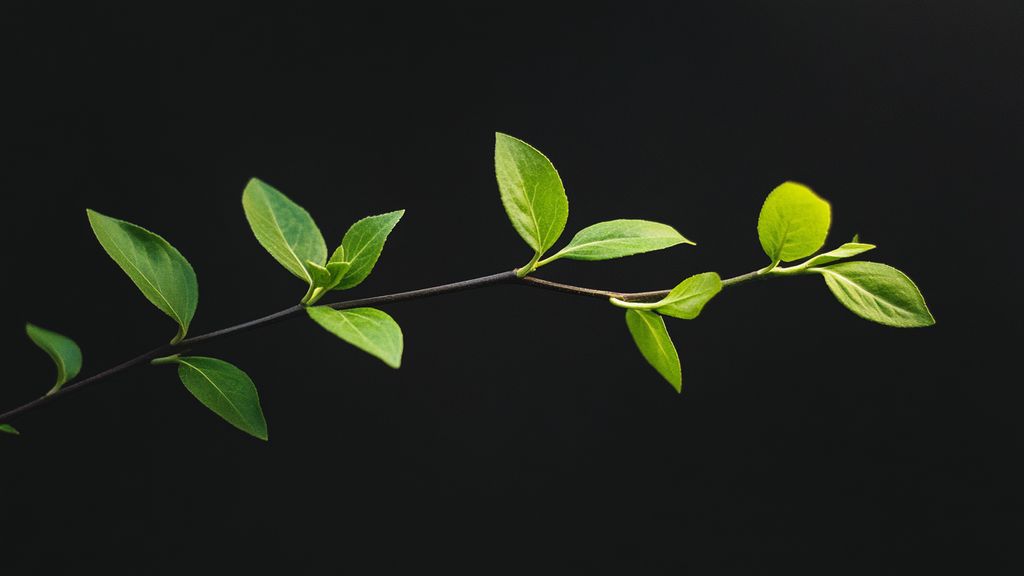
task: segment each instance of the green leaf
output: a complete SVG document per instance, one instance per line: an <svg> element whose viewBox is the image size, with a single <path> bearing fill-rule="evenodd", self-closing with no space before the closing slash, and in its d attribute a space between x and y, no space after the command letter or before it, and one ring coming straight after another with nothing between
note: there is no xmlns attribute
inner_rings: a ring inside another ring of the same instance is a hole
<svg viewBox="0 0 1024 576"><path fill-rule="evenodd" d="M178 375L185 387L205 406L239 429L257 438L264 440L268 440L267 425L260 404L258 394L254 384L247 374L232 364L218 359L206 357L176 357L167 359L178 364Z"/></svg>
<svg viewBox="0 0 1024 576"><path fill-rule="evenodd" d="M539 262L537 267L560 258L591 261L611 259L658 250L681 244L694 244L669 225L644 220L618 219L595 224L584 229L577 233L568 244L554 255Z"/></svg>
<svg viewBox="0 0 1024 576"><path fill-rule="evenodd" d="M626 310L626 322L630 332L637 346L644 357L677 391L681 392L681 370L679 358L675 347L667 331L663 318L657 314L643 310Z"/></svg>
<svg viewBox="0 0 1024 576"><path fill-rule="evenodd" d="M837 248L827 252L817 255L798 266L793 267L792 269L803 269L826 264L861 254L875 248L876 245L852 242L846 243Z"/></svg>
<svg viewBox="0 0 1024 576"><path fill-rule="evenodd" d="M312 285L314 281L314 275L309 268L309 262L324 266L327 256L327 249L321 232L308 212L273 187L253 177L244 190L242 199L245 215L259 243L282 265L294 275Z"/></svg>
<svg viewBox="0 0 1024 576"><path fill-rule="evenodd" d="M536 260L555 243L564 229L568 215L568 201L560 178L552 163L540 152L525 142L502 133L496 133L495 156L495 169L502 202L514 228L534 251Z"/></svg>
<svg viewBox="0 0 1024 576"><path fill-rule="evenodd" d="M334 289L343 290L357 286L371 273L381 253L388 236L404 214L404 209L383 214L364 218L352 225L346 233L339 247L331 257L330 263L339 263L348 262L350 266Z"/></svg>
<svg viewBox="0 0 1024 576"><path fill-rule="evenodd" d="M30 323L26 323L26 334L35 344L49 355L55 364L57 369L56 383L47 395L56 393L66 382L74 378L80 371L82 364L82 356L81 351L77 344L69 338L58 333L43 329Z"/></svg>
<svg viewBox="0 0 1024 576"><path fill-rule="evenodd" d="M822 274L827 285L838 300L851 311L865 319L889 326L900 327L918 327L934 325L935 321L916 285L902 272L890 266L872 262L856 261L836 264L820 268L813 268L808 271Z"/></svg>
<svg viewBox="0 0 1024 576"><path fill-rule="evenodd" d="M398 324L385 312L372 308L357 308L339 311L326 306L307 307L307 313L318 324L341 339L378 358L394 369L400 367L403 348L403 334Z"/></svg>
<svg viewBox="0 0 1024 576"><path fill-rule="evenodd" d="M787 262L810 256L823 246L830 225L830 205L805 186L792 182L785 182L773 190L765 200L759 216L757 228L762 247L774 265L783 260Z"/></svg>
<svg viewBox="0 0 1024 576"><path fill-rule="evenodd" d="M12 426L5 424L0 424L0 432L15 435L20 435L20 432Z"/></svg>
<svg viewBox="0 0 1024 576"><path fill-rule="evenodd" d="M92 210L87 210L89 221L95 235L106 252L124 271L148 300L178 323L179 330L172 343L180 341L186 334L198 304L198 286L195 272L187 260L163 238L134 224L106 216Z"/></svg>
<svg viewBox="0 0 1024 576"><path fill-rule="evenodd" d="M690 276L672 289L668 295L656 304L655 310L661 314L682 319L694 319L700 314L706 303L722 290L722 283L718 273L708 272Z"/></svg>

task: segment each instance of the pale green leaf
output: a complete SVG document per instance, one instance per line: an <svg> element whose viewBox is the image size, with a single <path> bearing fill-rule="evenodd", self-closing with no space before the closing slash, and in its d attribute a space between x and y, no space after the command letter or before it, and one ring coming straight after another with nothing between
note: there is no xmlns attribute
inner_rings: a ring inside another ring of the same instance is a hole
<svg viewBox="0 0 1024 576"><path fill-rule="evenodd" d="M306 266L312 277L312 284L317 287L327 286L330 282L332 277L332 272L326 267L308 260Z"/></svg>
<svg viewBox="0 0 1024 576"><path fill-rule="evenodd" d="M205 406L237 428L257 438L264 440L268 440L267 425L260 404L256 387L247 374L232 364L218 359L206 357L175 357L172 361L178 363L178 375L185 387Z"/></svg>
<svg viewBox="0 0 1024 576"><path fill-rule="evenodd" d="M681 244L695 244L670 226L652 221L628 219L618 219L594 224L578 232L567 245L555 254L538 263L539 266L560 258L591 261L611 259L658 250Z"/></svg>
<svg viewBox="0 0 1024 576"><path fill-rule="evenodd" d="M663 318L657 314L646 310L626 310L626 323L635 343L644 357L677 391L681 391L681 370L679 358L675 347L667 331Z"/></svg>
<svg viewBox="0 0 1024 576"><path fill-rule="evenodd" d="M694 319L700 314L706 303L722 290L722 283L718 273L708 272L690 276L671 290L667 296L655 304L655 310L660 314L683 319Z"/></svg>
<svg viewBox="0 0 1024 576"><path fill-rule="evenodd" d="M351 266L351 264L347 262L329 262L326 268L330 274L330 281L324 288L329 290L335 288L342 280L346 275Z"/></svg>
<svg viewBox="0 0 1024 576"><path fill-rule="evenodd" d="M539 257L555 243L564 229L568 215L568 201L560 177L551 162L540 152L525 142L502 133L496 133L495 156L495 169L502 202L514 228Z"/></svg>
<svg viewBox="0 0 1024 576"><path fill-rule="evenodd" d="M307 263L311 262L322 266L326 263L327 249L321 232L308 212L276 189L254 177L249 182L244 190L242 199L245 215L259 243L282 265L295 276L311 284L314 279Z"/></svg>
<svg viewBox="0 0 1024 576"><path fill-rule="evenodd" d="M841 303L862 318L894 327L916 327L929 326L936 323L916 285L902 272L890 266L872 262L855 261L836 264L820 268L811 268L810 272L821 273L828 287Z"/></svg>
<svg viewBox="0 0 1024 576"><path fill-rule="evenodd" d="M181 340L187 332L198 303L198 286L195 272L187 260L163 238L134 224L106 216L92 210L86 210L93 231L105 251L124 271L148 300L178 323L179 331L172 343Z"/></svg>
<svg viewBox="0 0 1024 576"><path fill-rule="evenodd" d="M835 249L815 256L805 262L794 268L804 269L831 263L839 260L855 256L876 248L876 245L854 242L846 243Z"/></svg>
<svg viewBox="0 0 1024 576"><path fill-rule="evenodd" d="M404 209L383 214L364 218L352 225L346 233L341 244L331 257L330 263L348 262L350 266L339 281L333 288L339 290L349 289L358 285L371 273L382 251L388 236L404 214Z"/></svg>
<svg viewBox="0 0 1024 576"><path fill-rule="evenodd" d="M57 371L56 382L49 394L56 393L67 382L75 377L80 371L82 364L82 354L80 349L74 341L67 337L58 333L43 329L30 323L26 323L26 332L31 341L48 354L56 365Z"/></svg>
<svg viewBox="0 0 1024 576"><path fill-rule="evenodd" d="M335 310L326 306L307 307L307 313L318 324L341 339L378 358L394 369L400 367L403 348L403 334L398 324L385 312L372 308L357 308L345 310Z"/></svg>
<svg viewBox="0 0 1024 576"><path fill-rule="evenodd" d="M784 261L788 262L809 256L818 250L823 245L830 226L830 205L807 187L793 182L785 182L773 190L765 200L759 216L757 228L762 247L773 263Z"/></svg>
<svg viewBox="0 0 1024 576"><path fill-rule="evenodd" d="M20 432L11 425L4 424L0 424L0 432L15 435L20 435Z"/></svg>

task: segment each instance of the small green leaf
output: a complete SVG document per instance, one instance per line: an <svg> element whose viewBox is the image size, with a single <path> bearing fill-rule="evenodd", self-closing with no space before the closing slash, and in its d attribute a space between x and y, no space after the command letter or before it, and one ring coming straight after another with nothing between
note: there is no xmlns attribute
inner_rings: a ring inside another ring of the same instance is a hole
<svg viewBox="0 0 1024 576"><path fill-rule="evenodd" d="M722 283L718 273L708 272L690 276L672 289L668 295L656 304L655 310L661 314L682 319L694 319L700 314L706 303L722 290Z"/></svg>
<svg viewBox="0 0 1024 576"><path fill-rule="evenodd" d="M324 266L327 256L327 249L321 232L308 212L276 189L254 177L249 182L244 190L242 199L245 215L259 243L282 265L294 275L312 285L315 276L309 269L309 262Z"/></svg>
<svg viewBox="0 0 1024 576"><path fill-rule="evenodd" d="M326 306L307 307L307 313L318 324L341 339L378 358L394 369L400 367L403 348L403 334L398 324L385 312L372 308L357 308L339 311Z"/></svg>
<svg viewBox="0 0 1024 576"><path fill-rule="evenodd" d="M811 268L809 267L819 266L861 254L875 248L876 245L852 242L846 243L837 248L827 252L819 254L797 266L792 267L793 270Z"/></svg>
<svg viewBox="0 0 1024 576"><path fill-rule="evenodd" d="M388 236L404 214L404 209L383 214L364 218L352 225L346 233L340 245L330 259L330 263L339 263L348 262L350 266L339 281L333 288L339 290L349 289L363 282L373 269L382 251Z"/></svg>
<svg viewBox="0 0 1024 576"><path fill-rule="evenodd" d="M934 325L935 321L928 308L922 295L916 285L902 272L890 266L874 262L856 261L836 264L820 268L812 268L808 271L822 274L827 285L838 300L851 311L865 319L889 326L900 327L918 327Z"/></svg>
<svg viewBox="0 0 1024 576"><path fill-rule="evenodd" d="M594 224L578 232L566 246L550 257L538 262L537 267L560 258L591 261L611 259L658 250L681 244L694 244L669 225L643 220L619 219Z"/></svg>
<svg viewBox="0 0 1024 576"><path fill-rule="evenodd" d="M198 285L194 270L181 253L160 236L131 223L106 216L92 210L86 210L93 231L103 248L137 286L148 300L178 323L179 330L172 343L180 341L186 334L198 304Z"/></svg>
<svg viewBox="0 0 1024 576"><path fill-rule="evenodd" d="M77 344L69 338L58 333L43 329L30 323L26 323L26 334L35 344L49 355L56 365L57 371L56 383L47 395L55 393L67 382L75 377L80 371L82 364L82 356L81 351Z"/></svg>
<svg viewBox="0 0 1024 576"><path fill-rule="evenodd" d="M535 259L539 259L557 240L564 229L568 215L568 201L560 177L551 162L539 151L523 141L501 133L496 133L495 156L495 169L502 202L513 226L520 235L535 252Z"/></svg>
<svg viewBox="0 0 1024 576"><path fill-rule="evenodd" d="M787 262L810 256L823 246L830 225L830 205L807 187L793 182L785 182L773 190L765 200L759 216L757 228L762 247L774 265L783 260Z"/></svg>
<svg viewBox="0 0 1024 576"><path fill-rule="evenodd" d="M677 391L681 392L681 370L679 358L675 347L667 331L663 318L657 314L643 310L626 310L626 322L630 332L637 346L644 357Z"/></svg>
<svg viewBox="0 0 1024 576"><path fill-rule="evenodd" d="M330 262L326 267L331 276L330 281L326 288L331 289L338 285L347 273L351 266L351 264L347 262Z"/></svg>
<svg viewBox="0 0 1024 576"><path fill-rule="evenodd" d="M332 274L326 267L308 260L306 266L312 277L312 284L317 287L324 286L330 282Z"/></svg>
<svg viewBox="0 0 1024 576"><path fill-rule="evenodd" d="M0 432L15 435L20 435L20 432L12 426L5 424L0 424Z"/></svg>
<svg viewBox="0 0 1024 576"><path fill-rule="evenodd" d="M267 425L260 404L258 394L254 384L247 374L232 364L218 359L206 357L174 357L167 360L178 364L178 375L185 387L205 406L239 429L257 438L264 440L268 440Z"/></svg>

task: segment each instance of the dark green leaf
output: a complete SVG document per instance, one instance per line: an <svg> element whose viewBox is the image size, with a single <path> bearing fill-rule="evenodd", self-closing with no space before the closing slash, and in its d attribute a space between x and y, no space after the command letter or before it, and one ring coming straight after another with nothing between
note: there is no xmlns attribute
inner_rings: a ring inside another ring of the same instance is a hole
<svg viewBox="0 0 1024 576"><path fill-rule="evenodd" d="M26 334L35 344L49 355L55 364L57 369L56 383L48 394L56 393L64 384L75 377L80 371L82 364L82 356L81 351L77 344L69 338L58 333L43 329L30 323L26 323Z"/></svg>
<svg viewBox="0 0 1024 576"><path fill-rule="evenodd" d="M12 426L5 424L0 424L0 432L15 435L20 435L20 432Z"/></svg>
<svg viewBox="0 0 1024 576"><path fill-rule="evenodd" d="M148 300L178 323L179 331L172 343L181 340L187 332L198 303L198 287L195 273L188 261L177 250L161 237L136 225L88 210L87 214L94 233L106 252L124 271Z"/></svg>
<svg viewBox="0 0 1024 576"><path fill-rule="evenodd" d="M267 425L260 404L258 394L254 384L247 374L232 364L218 359L206 357L177 357L170 360L178 364L178 375L185 387L205 406L231 424L243 431L263 440L268 440Z"/></svg>
<svg viewBox="0 0 1024 576"><path fill-rule="evenodd" d="M326 262L327 249L321 232L308 212L273 187L253 177L243 192L243 206L246 217L259 243L282 265L295 276L312 285L314 278L309 269L310 262L323 266Z"/></svg>

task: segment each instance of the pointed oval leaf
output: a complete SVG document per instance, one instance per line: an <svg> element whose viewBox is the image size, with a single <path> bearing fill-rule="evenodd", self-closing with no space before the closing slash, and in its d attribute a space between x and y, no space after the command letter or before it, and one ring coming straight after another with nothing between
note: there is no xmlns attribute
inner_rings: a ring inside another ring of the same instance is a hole
<svg viewBox="0 0 1024 576"><path fill-rule="evenodd" d="M858 255L876 248L876 245L856 242L845 243L839 247L830 251L817 255L803 263L800 264L799 268L808 268L822 265Z"/></svg>
<svg viewBox="0 0 1024 576"><path fill-rule="evenodd" d="M679 392L681 391L681 367L677 351L667 331L663 318L657 314L646 310L626 310L626 323L635 343L646 360Z"/></svg>
<svg viewBox="0 0 1024 576"><path fill-rule="evenodd" d="M689 277L673 288L667 296L657 303L656 311L661 314L682 319L694 319L699 315L708 301L721 291L722 283L718 274L713 272L706 272Z"/></svg>
<svg viewBox="0 0 1024 576"><path fill-rule="evenodd" d="M49 355L55 364L57 369L56 383L48 394L56 393L67 382L75 377L80 371L82 364L82 354L78 345L71 339L58 333L43 329L30 323L26 323L26 334L35 344Z"/></svg>
<svg viewBox="0 0 1024 576"><path fill-rule="evenodd" d="M245 215L259 243L282 265L295 276L309 283L313 283L314 275L309 271L307 261L323 266L327 257L327 249L321 232L308 212L276 189L254 177L249 182L244 190L242 199Z"/></svg>
<svg viewBox="0 0 1024 576"><path fill-rule="evenodd" d="M383 214L364 218L352 225L346 233L339 247L332 256L330 262L335 263L348 262L350 266L334 289L343 290L357 286L371 273L381 253L388 236L404 214L404 209Z"/></svg>
<svg viewBox="0 0 1024 576"><path fill-rule="evenodd" d="M173 360L178 364L178 375L185 387L205 406L237 428L257 438L264 440L268 440L267 425L260 404L258 394L254 384L247 374L232 364L218 359L206 357L180 357Z"/></svg>
<svg viewBox="0 0 1024 576"><path fill-rule="evenodd" d="M681 244L695 244L670 226L652 221L629 219L619 219L598 223L585 228L573 237L569 244L552 256L542 262L546 263L561 258L590 261L611 259L663 249Z"/></svg>
<svg viewBox="0 0 1024 576"><path fill-rule="evenodd" d="M568 202L560 177L551 162L541 152L519 139L500 133L496 133L495 156L495 169L502 202L514 228L539 257L557 241L564 229L568 214Z"/></svg>
<svg viewBox="0 0 1024 576"><path fill-rule="evenodd" d="M818 250L823 245L830 226L830 205L807 187L794 182L785 182L773 190L765 200L759 216L757 228L762 247L773 263L784 261L788 262L809 256Z"/></svg>
<svg viewBox="0 0 1024 576"><path fill-rule="evenodd" d="M936 321L930 312L920 291L910 278L896 268L875 262L857 261L836 264L820 268L811 268L811 272L821 273L829 289L842 304L862 318L882 324L897 327L920 327L933 325Z"/></svg>
<svg viewBox="0 0 1024 576"><path fill-rule="evenodd" d="M372 308L357 308L345 310L335 310L326 306L307 307L307 313L319 325L348 343L378 358L394 369L400 367L403 348L403 336L400 326L385 312Z"/></svg>
<svg viewBox="0 0 1024 576"><path fill-rule="evenodd" d="M0 424L0 432L15 435L20 435L20 432L11 425L4 424Z"/></svg>
<svg viewBox="0 0 1024 576"><path fill-rule="evenodd" d="M106 216L92 210L86 210L94 234L106 252L124 271L148 300L178 323L179 331L173 342L181 340L187 332L198 303L198 286L194 270L181 253L160 236L134 224Z"/></svg>

